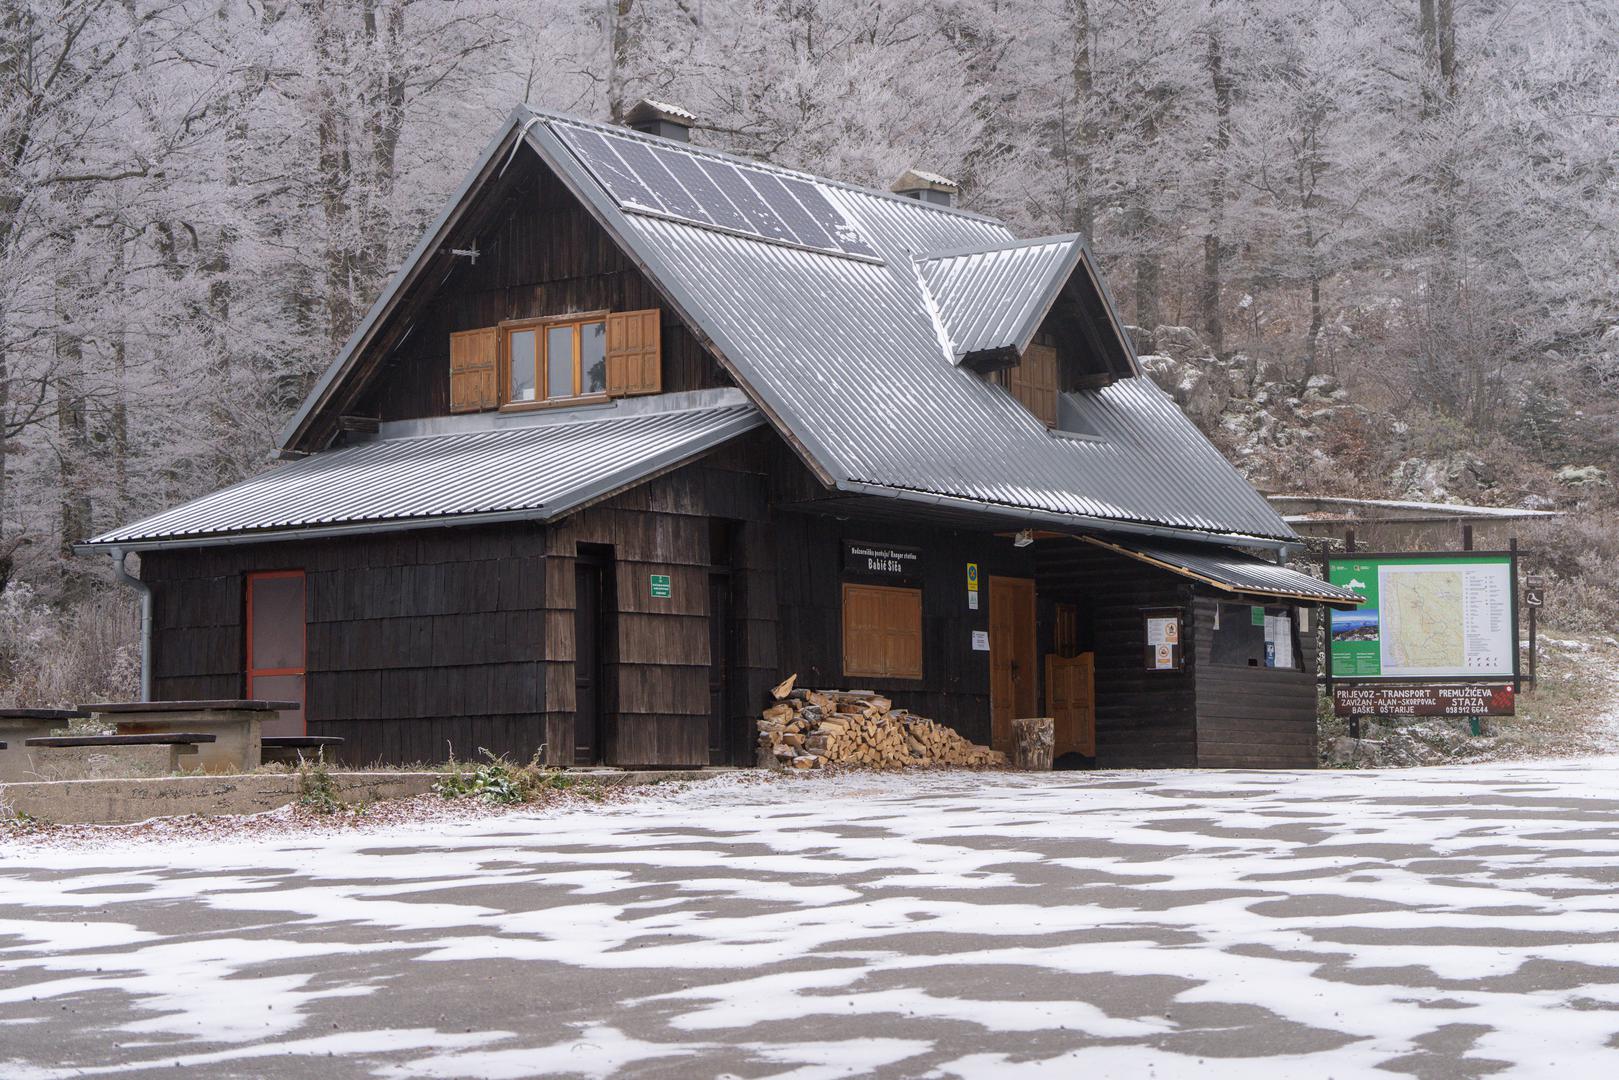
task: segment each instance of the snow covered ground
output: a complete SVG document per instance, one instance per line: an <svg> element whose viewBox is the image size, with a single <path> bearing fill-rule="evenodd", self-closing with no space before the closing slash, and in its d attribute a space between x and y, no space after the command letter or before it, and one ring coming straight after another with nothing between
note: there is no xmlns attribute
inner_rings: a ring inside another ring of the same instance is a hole
<svg viewBox="0 0 1619 1080"><path fill-rule="evenodd" d="M131 1074L381 1078L492 1077L1116 1077L1616 1076L1619 1061L1619 758L1384 772L868 776L716 780L614 806L312 837L0 849L0 1074L9 1080Z"/></svg>

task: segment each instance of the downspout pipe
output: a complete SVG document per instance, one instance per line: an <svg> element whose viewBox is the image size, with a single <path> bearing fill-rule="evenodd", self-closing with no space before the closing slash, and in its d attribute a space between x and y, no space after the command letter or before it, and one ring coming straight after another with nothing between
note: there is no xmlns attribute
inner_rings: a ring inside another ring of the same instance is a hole
<svg viewBox="0 0 1619 1080"><path fill-rule="evenodd" d="M129 573L125 565L126 551L116 547L109 550L115 577L121 582L133 588L140 594L141 608L141 627L140 632L141 648L140 687L141 702L152 701L153 686L152 667L152 646L154 615L154 596L150 585Z"/></svg>

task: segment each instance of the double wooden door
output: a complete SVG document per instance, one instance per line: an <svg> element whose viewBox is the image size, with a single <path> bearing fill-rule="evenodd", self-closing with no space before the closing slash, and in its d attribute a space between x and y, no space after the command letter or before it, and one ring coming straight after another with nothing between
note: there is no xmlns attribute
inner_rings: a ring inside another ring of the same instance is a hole
<svg viewBox="0 0 1619 1080"><path fill-rule="evenodd" d="M1010 752L1012 748L1012 719L1038 716L1038 656L1036 634L1035 586L1032 579L991 576L989 580L989 618L991 726L991 742L994 749Z"/></svg>

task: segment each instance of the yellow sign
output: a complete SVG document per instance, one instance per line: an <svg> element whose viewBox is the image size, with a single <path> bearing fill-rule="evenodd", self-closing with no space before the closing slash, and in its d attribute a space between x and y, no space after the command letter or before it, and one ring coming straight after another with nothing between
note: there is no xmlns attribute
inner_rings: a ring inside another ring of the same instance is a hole
<svg viewBox="0 0 1619 1080"><path fill-rule="evenodd" d="M967 563L967 587L969 592L977 592L979 587L978 568L978 564L974 563Z"/></svg>

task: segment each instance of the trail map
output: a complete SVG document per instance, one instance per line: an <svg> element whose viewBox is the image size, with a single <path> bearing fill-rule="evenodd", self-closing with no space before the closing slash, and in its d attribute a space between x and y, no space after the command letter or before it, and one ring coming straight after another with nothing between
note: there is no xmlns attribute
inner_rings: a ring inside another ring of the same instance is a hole
<svg viewBox="0 0 1619 1080"><path fill-rule="evenodd" d="M1453 556L1374 555L1333 558L1328 566L1329 580L1364 597L1361 608L1333 613L1330 626L1333 676L1340 679L1461 678L1508 678L1514 676L1514 621L1511 556L1491 553L1457 553Z"/></svg>
<svg viewBox="0 0 1619 1080"><path fill-rule="evenodd" d="M1392 672L1399 669L1462 668L1466 663L1462 573L1449 568L1431 570L1419 567L1384 567L1381 571L1380 589L1383 617L1381 644L1383 671Z"/></svg>

